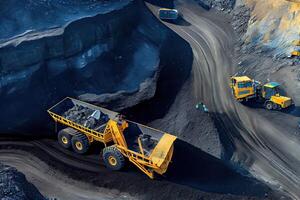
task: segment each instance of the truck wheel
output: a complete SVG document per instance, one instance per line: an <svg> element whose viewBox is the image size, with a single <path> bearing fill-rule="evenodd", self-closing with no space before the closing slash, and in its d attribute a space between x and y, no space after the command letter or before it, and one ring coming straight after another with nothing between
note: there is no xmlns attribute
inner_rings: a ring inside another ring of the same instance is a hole
<svg viewBox="0 0 300 200"><path fill-rule="evenodd" d="M58 141L61 146L67 149L71 147L72 144L71 143L72 135L71 135L68 133L63 129L64 130L60 130L58 133Z"/></svg>
<svg viewBox="0 0 300 200"><path fill-rule="evenodd" d="M103 149L103 159L106 166L108 168L115 171L119 170L123 168L125 164L125 160L124 157L120 151L114 146L110 146Z"/></svg>
<svg viewBox="0 0 300 200"><path fill-rule="evenodd" d="M272 109L275 110L279 109L280 106L278 104L274 103L273 102L273 106Z"/></svg>
<svg viewBox="0 0 300 200"><path fill-rule="evenodd" d="M270 102L267 102L265 106L267 108L265 109L272 110L273 108L273 103L269 101Z"/></svg>
<svg viewBox="0 0 300 200"><path fill-rule="evenodd" d="M80 133L80 134L73 136L71 142L72 140L72 147L75 152L81 154L83 154L87 152L89 148L89 141L86 135Z"/></svg>

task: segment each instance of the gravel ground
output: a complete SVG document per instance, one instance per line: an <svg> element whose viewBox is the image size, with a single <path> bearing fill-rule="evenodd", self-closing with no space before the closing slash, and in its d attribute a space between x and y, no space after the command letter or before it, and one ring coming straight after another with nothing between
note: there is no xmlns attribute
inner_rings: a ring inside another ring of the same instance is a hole
<svg viewBox="0 0 300 200"><path fill-rule="evenodd" d="M232 10L235 4L235 0L195 0L199 5L206 9L215 8L219 10Z"/></svg>
<svg viewBox="0 0 300 200"><path fill-rule="evenodd" d="M193 92L191 79L188 79L176 97L174 102L165 116L150 123L150 127L155 127L173 134L177 135L181 139L199 148L205 152L218 158L222 157L223 148L220 140L218 131L214 124L214 123L209 114L195 108L196 104L198 103Z"/></svg>
<svg viewBox="0 0 300 200"><path fill-rule="evenodd" d="M41 194L35 187L35 186L28 182L25 176L25 175L20 172L15 168L0 163L0 199L3 200L33 200L31 199L38 200L46 200Z"/></svg>

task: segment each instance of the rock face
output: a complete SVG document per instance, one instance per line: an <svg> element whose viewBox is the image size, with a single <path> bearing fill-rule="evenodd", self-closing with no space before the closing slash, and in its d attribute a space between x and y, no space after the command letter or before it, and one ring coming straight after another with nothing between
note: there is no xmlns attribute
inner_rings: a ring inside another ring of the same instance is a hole
<svg viewBox="0 0 300 200"><path fill-rule="evenodd" d="M206 9L215 8L219 10L228 10L233 9L233 8L235 4L236 0L194 0L197 2L203 7Z"/></svg>
<svg viewBox="0 0 300 200"><path fill-rule="evenodd" d="M243 37L246 32L247 32L248 24L248 23L250 19L250 8L244 5L239 5L233 10L232 14L233 18L232 19L232 25L234 29L237 34L239 41L243 43L244 41Z"/></svg>
<svg viewBox="0 0 300 200"><path fill-rule="evenodd" d="M33 199L36 200L46 200L35 187L35 186L28 182L23 174L19 172L14 168L4 165L0 163L0 199L3 200L29 200Z"/></svg>
<svg viewBox="0 0 300 200"><path fill-rule="evenodd" d="M10 28L7 34L1 28L0 33L0 46L0 109L2 113L0 117L0 133L24 133L44 129L49 120L46 112L47 108L66 96L70 96L94 103L101 104L113 109L121 109L125 107L134 105L141 101L152 97L155 93L156 83L160 69L160 53L161 45L168 34L168 30L156 22L153 16L149 14L147 10L140 9L140 1L103 1L95 3L95 1L53 1L45 2L25 0L16 2L18 7L22 6L25 1L25 10L18 14L22 16L9 16L23 24L22 19L29 15L35 16L28 19L20 29ZM48 22L53 18L47 18L44 11L48 4L49 10L54 16L57 11L74 12L73 14L67 14L70 18L64 16L56 17L60 20L53 23ZM0 8L4 12L7 5L1 1ZM5 21L5 24L15 28L16 24ZM39 18L45 18L47 23L41 25ZM35 6L27 8L26 4ZM35 30L28 31L30 27ZM9 5L14 6L10 1Z"/></svg>
<svg viewBox="0 0 300 200"><path fill-rule="evenodd" d="M254 0L246 0L245 3L251 10L251 17L246 35L245 36L245 40L248 44L252 50L259 48L265 51L271 51L271 54L275 57L285 57L290 55L293 50L298 49L293 43L294 40L299 40L300 38L299 32L300 24L300 3L293 3L289 1L281 0L266 1Z"/></svg>
<svg viewBox="0 0 300 200"><path fill-rule="evenodd" d="M0 36L1 42L24 34L25 33L43 30L51 28L67 26L70 22L75 21L81 18L102 14L108 13L115 10L119 10L133 0L109 0L111 1L103 0L33 0L2 0L0 6L1 14L0 12L1 19Z"/></svg>
<svg viewBox="0 0 300 200"><path fill-rule="evenodd" d="M299 73L300 75L299 68L300 64L298 58L292 59L287 57L293 49L293 45L291 43L293 36L296 40L298 32L295 32L295 27L298 27L299 20L297 20L299 10L292 10L300 6L300 5L286 1L257 1L247 0L238 4L232 12L233 18L232 24L239 40L236 46L236 55L239 62L239 68L238 73L247 75L258 80L265 82L269 80L280 82L289 97L290 95L297 106L300 101L299 86L300 88ZM291 113L295 115L299 115L299 109L294 109Z"/></svg>

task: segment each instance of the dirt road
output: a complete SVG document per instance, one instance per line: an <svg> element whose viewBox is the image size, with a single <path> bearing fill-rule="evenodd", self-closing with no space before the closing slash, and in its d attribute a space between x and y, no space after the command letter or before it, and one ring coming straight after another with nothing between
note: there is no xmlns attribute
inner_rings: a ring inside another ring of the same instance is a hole
<svg viewBox="0 0 300 200"><path fill-rule="evenodd" d="M274 187L286 192L294 199L300 199L300 193L299 189L300 181L300 138L295 135L296 127L294 124L298 118L287 113L271 112L266 114L266 111L249 108L234 101L228 86L228 78L236 69L236 62L233 57L234 34L226 16L218 15L206 11L202 9L192 1L177 0L174 4L182 15L181 23L162 22L190 43L194 54L193 71L195 94L199 99L205 102L213 113L221 127L221 131L227 143L232 144L227 146L227 153L224 159L229 159L249 169L252 174L258 178L270 183ZM156 15L159 5L158 1L149 1L148 6ZM164 2L164 6L173 6L172 1Z"/></svg>
<svg viewBox="0 0 300 200"><path fill-rule="evenodd" d="M171 199L211 199L243 199L262 199L266 193L273 195L270 189L252 178L247 176L243 176L218 160L184 142L177 142L174 153L176 156L166 176L160 180L152 181L132 165L128 165L128 168L123 171L117 172L111 172L105 168L99 156L101 149L99 145L91 147L93 148L89 155L80 155L62 148L58 145L56 141L47 139L24 141L23 139L19 141L15 139L1 139L0 144L0 162L13 166L26 175L27 179L35 185L43 195L50 197L55 197L61 199Z"/></svg>

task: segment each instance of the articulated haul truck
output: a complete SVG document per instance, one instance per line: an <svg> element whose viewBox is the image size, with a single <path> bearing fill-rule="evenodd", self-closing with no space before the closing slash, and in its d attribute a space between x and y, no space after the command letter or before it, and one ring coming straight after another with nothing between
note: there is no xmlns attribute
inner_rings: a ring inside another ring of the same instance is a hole
<svg viewBox="0 0 300 200"><path fill-rule="evenodd" d="M67 97L48 110L48 112L55 122L60 124L65 127L58 132L58 142L65 148L71 148L76 152L82 154L86 153L91 143L95 141L103 143L105 147L102 154L104 163L110 170L121 170L125 163L126 158L152 179L155 173L162 175L166 172L171 161L173 153L174 143L176 137L172 135L125 119L120 114L101 107L96 106L91 104Z"/></svg>

